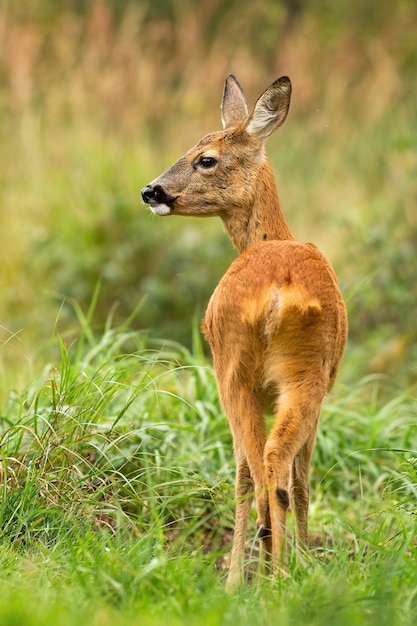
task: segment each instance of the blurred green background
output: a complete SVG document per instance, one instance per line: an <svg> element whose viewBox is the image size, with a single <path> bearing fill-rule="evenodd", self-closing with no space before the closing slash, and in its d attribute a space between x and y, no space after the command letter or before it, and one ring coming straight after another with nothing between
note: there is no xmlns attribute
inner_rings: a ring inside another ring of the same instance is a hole
<svg viewBox="0 0 417 626"><path fill-rule="evenodd" d="M293 84L292 106L286 125L269 142L268 150L275 171L283 209L297 239L315 241L333 261L349 307L350 339L342 377L347 380L377 371L408 385L417 380L417 97L417 3L413 0L338 0L239 1L235 0L123 0L18 0L3 1L0 10L0 220L1 234L0 355L5 373L19 372L23 362L37 355L40 362L55 327L69 340L78 333L77 306L87 311L98 283L100 288L93 319L98 331L111 319L114 325L125 320L141 304L131 326L146 329L154 336L191 343L193 320L199 321L212 290L235 255L218 219L154 218L140 200L140 188L157 176L205 133L220 128L220 106L224 77L232 71L242 83L250 104L278 75L289 74Z"/></svg>

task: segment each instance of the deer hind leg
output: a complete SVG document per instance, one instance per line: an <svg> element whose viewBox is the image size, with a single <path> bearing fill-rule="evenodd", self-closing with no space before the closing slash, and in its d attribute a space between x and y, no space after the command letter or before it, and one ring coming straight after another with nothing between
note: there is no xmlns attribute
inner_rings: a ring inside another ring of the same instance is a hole
<svg viewBox="0 0 417 626"><path fill-rule="evenodd" d="M244 556L247 528L249 515L254 495L254 485L246 459L241 451L237 450L235 445L236 471L236 478L235 493L236 499L235 524L231 557L231 561L226 586L226 591L231 592L240 585L243 579Z"/></svg>
<svg viewBox="0 0 417 626"><path fill-rule="evenodd" d="M309 477L311 461L316 439L316 429L314 429L296 456L293 463L292 486L292 507L295 517L296 541L297 547L303 550L308 549L308 518L309 496Z"/></svg>
<svg viewBox="0 0 417 626"><path fill-rule="evenodd" d="M264 457L266 480L268 487L272 535L272 550L274 569L279 569L279 564L285 562L285 540L286 516L290 503L290 486L293 479L292 491L296 520L296 529L302 542L307 544L307 518L309 498L308 481L308 473L323 393L317 393L317 386L303 387L298 386L294 392L285 394L280 402L274 423L266 444Z"/></svg>
<svg viewBox="0 0 417 626"><path fill-rule="evenodd" d="M222 402L229 421L233 437L234 448L236 463L236 485L235 489L236 499L235 525L230 567L226 587L226 591L233 591L243 580L243 567L246 536L249 515L254 496L256 500L258 513L258 524L260 536L265 538L262 542L264 546L263 552L270 553L271 549L271 540L269 510L269 505L265 483L265 477L263 463L263 453L266 440L265 427L262 413L254 397L243 389L238 392L234 389L233 399L221 393Z"/></svg>

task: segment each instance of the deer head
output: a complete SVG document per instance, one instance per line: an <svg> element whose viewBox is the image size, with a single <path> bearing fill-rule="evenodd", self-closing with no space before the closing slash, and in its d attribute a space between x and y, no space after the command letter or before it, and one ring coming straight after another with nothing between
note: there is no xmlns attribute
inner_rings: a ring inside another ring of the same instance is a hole
<svg viewBox="0 0 417 626"><path fill-rule="evenodd" d="M142 197L154 213L161 216L170 215L219 216L226 222L237 213L241 219L246 219L256 202L271 202L270 198L262 198L265 191L259 183L264 183L265 175L261 176L261 170L269 167L264 147L266 139L285 122L290 103L291 85L289 77L282 77L271 84L259 98L250 114L242 89L234 76L230 75L226 80L221 107L223 130L206 135L171 167L142 190ZM278 200L275 190L276 202L278 206Z"/></svg>

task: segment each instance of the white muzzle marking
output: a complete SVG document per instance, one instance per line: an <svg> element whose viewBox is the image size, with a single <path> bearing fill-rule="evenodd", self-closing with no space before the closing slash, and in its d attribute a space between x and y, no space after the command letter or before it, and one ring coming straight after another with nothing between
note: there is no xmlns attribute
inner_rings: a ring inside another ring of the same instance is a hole
<svg viewBox="0 0 417 626"><path fill-rule="evenodd" d="M163 216L168 215L171 211L171 210L169 206L165 204L159 204L154 206L150 205L150 206L151 211L156 215Z"/></svg>

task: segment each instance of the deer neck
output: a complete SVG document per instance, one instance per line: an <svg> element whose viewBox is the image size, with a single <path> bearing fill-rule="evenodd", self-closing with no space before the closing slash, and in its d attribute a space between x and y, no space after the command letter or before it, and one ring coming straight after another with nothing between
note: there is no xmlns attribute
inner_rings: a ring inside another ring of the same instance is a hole
<svg viewBox="0 0 417 626"><path fill-rule="evenodd" d="M274 177L270 163L266 159L256 176L253 199L245 211L240 207L223 219L224 226L233 244L241 253L254 244L270 240L295 240L282 212L279 201Z"/></svg>

